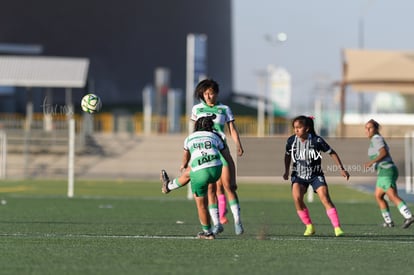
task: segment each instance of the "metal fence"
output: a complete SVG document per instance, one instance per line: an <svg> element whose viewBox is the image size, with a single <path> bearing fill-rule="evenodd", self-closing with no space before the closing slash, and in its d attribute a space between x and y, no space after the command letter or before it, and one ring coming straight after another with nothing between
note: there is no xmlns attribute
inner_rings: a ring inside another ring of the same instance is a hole
<svg viewBox="0 0 414 275"><path fill-rule="evenodd" d="M143 115L140 113L129 115L114 115L107 113L100 114L94 115L94 131L103 132L127 132L139 134L153 134L188 133L188 118L184 116L180 119L178 130L176 129L169 129L169 117L152 116L149 128L150 132L145 132L145 128ZM236 125L239 131L240 135L251 136L258 136L258 129L257 118L252 116L236 116ZM273 125L270 124L268 120L265 120L265 136L280 135L286 135L290 130L290 121L283 118L277 118L273 120Z"/></svg>
<svg viewBox="0 0 414 275"><path fill-rule="evenodd" d="M142 113L130 114L99 113L92 115L88 114L78 115L74 115L76 123L76 131L79 132L85 131L87 133L93 132L114 133L125 132L139 134L157 134L184 133L188 133L188 118L183 115L180 119L178 129L169 129L169 118L165 116L153 116L150 121L149 133L145 131L144 118ZM45 134L61 130L66 130L68 126L67 117L64 115L59 115L47 116L41 113L35 113L29 123L28 118L21 114L0 114L0 128L7 130L27 130L27 129L43 131ZM280 135L284 135L288 133L290 129L290 122L283 118L276 118L271 121L266 119L264 123L264 136ZM258 136L258 127L257 118L253 116L236 116L236 124L239 131L240 135L251 136Z"/></svg>

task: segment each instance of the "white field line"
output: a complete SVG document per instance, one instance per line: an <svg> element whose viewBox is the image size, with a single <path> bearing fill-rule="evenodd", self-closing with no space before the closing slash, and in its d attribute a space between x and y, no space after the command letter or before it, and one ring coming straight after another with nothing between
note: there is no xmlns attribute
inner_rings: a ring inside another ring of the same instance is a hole
<svg viewBox="0 0 414 275"><path fill-rule="evenodd" d="M71 234L55 234L51 233L41 234L32 233L34 234L26 233L15 233L7 234L9 233L0 234L0 237L24 237L47 238L103 238L136 239L198 239L194 236L167 236L147 235L105 235Z"/></svg>
<svg viewBox="0 0 414 275"><path fill-rule="evenodd" d="M342 242L363 243L391 243L396 244L394 243L405 244L413 244L414 242L414 241L410 240L405 241L399 240L393 240L389 239L385 240L381 239L375 239L375 237L372 237L372 239L359 239L352 237L337 237L327 238L303 237L295 238L275 237L271 237L268 239L275 241L305 241L324 242L333 241L338 242L338 241Z"/></svg>
<svg viewBox="0 0 414 275"><path fill-rule="evenodd" d="M21 237L28 238L26 237L37 238L97 238L120 239L175 239L188 240L199 239L195 236L172 236L150 235L106 235L72 234L51 234L53 233L40 234L32 233L34 234L26 233L1 233L0 237ZM296 241L319 242L327 242L332 241L339 242L368 243L389 243L410 244L414 243L412 240L402 241L404 240L379 239L375 239L375 236L371 239L360 239L352 237L334 237L330 238L304 237L269 237L264 240L277 241ZM238 239L238 237L231 238L227 237L223 238L219 237L215 240L226 239Z"/></svg>

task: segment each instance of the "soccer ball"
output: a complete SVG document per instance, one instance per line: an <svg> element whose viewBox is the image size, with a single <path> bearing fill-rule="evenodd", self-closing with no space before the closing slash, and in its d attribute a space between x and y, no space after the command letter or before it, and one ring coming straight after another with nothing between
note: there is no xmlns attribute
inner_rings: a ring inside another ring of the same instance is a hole
<svg viewBox="0 0 414 275"><path fill-rule="evenodd" d="M81 107L83 111L92 114L98 112L99 112L102 106L102 104L100 98L95 94L94 94L91 93L84 96L81 101Z"/></svg>

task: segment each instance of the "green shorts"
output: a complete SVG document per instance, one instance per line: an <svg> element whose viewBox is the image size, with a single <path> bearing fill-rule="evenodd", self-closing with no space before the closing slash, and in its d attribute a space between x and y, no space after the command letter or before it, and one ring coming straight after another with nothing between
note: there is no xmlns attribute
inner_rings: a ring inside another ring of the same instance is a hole
<svg viewBox="0 0 414 275"><path fill-rule="evenodd" d="M222 165L218 165L220 166L216 166L203 169L194 172L190 170L190 174L192 193L194 194L198 197L203 197L207 195L208 189L208 185L214 183L221 177Z"/></svg>
<svg viewBox="0 0 414 275"><path fill-rule="evenodd" d="M381 188L385 193L390 187L394 188L397 188L397 184L396 184L398 176L398 170L397 168L394 164L392 167L388 168L383 168L379 167L378 166L376 187Z"/></svg>

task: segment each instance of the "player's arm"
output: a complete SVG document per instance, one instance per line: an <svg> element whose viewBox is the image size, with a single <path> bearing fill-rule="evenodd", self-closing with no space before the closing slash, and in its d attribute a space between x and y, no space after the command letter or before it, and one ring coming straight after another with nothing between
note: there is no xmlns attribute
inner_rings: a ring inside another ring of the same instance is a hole
<svg viewBox="0 0 414 275"><path fill-rule="evenodd" d="M228 122L229 133L236 145L237 150L237 154L238 156L242 156L244 152L240 139L240 136L234 121L229 121L231 122Z"/></svg>
<svg viewBox="0 0 414 275"><path fill-rule="evenodd" d="M379 150L379 153L377 157L364 164L365 168L369 168L370 167L376 163L379 162L387 156L388 154L387 150L383 147L382 146Z"/></svg>
<svg viewBox="0 0 414 275"><path fill-rule="evenodd" d="M293 151L292 145L295 139L295 138L294 134L287 139L287 142L285 148L285 155L284 159L285 171L283 175L284 180L288 180L289 178L290 167L292 159L292 149Z"/></svg>
<svg viewBox="0 0 414 275"><path fill-rule="evenodd" d="M181 172L182 171L185 170L188 166L188 165L191 155L189 151L189 150L184 149L182 161L182 163L180 167Z"/></svg>
<svg viewBox="0 0 414 275"><path fill-rule="evenodd" d="M345 169L343 165L341 160L335 150L331 149L331 152L330 150L329 154L334 161L338 166L340 168L340 172L342 176L346 178L348 180L350 176L348 172Z"/></svg>
<svg viewBox="0 0 414 275"><path fill-rule="evenodd" d="M234 166L234 165L234 162L231 156L228 146L224 146L224 147L220 152L226 161L229 163L229 167L230 166ZM231 164L233 164L233 165L230 165Z"/></svg>
<svg viewBox="0 0 414 275"><path fill-rule="evenodd" d="M285 171L283 175L283 178L286 180L290 179L289 178L289 174L291 159L291 155L287 153L286 152L284 159Z"/></svg>

